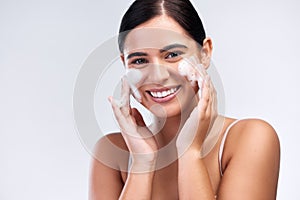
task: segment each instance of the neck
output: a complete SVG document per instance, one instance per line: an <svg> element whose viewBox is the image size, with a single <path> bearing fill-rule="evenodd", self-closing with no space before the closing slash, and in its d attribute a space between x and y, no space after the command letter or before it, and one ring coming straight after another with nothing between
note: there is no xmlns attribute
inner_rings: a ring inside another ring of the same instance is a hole
<svg viewBox="0 0 300 200"><path fill-rule="evenodd" d="M158 142L160 147L162 147L166 145L176 138L179 132L187 119L192 111L195 107L196 106L192 103L190 104L193 105L188 107L184 110L186 111L181 113L180 114L175 116L169 117L165 120L157 118L156 120L158 120L156 124L160 124L158 123L161 122L165 121L165 122L159 131L157 135L156 133L156 138Z"/></svg>

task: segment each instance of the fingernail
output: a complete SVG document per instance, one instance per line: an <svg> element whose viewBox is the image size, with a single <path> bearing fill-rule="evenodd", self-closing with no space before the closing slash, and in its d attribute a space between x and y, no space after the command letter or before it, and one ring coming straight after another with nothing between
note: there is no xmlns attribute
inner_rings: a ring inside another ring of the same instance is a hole
<svg viewBox="0 0 300 200"><path fill-rule="evenodd" d="M203 98L202 97L202 89L199 89L198 94L199 99Z"/></svg>

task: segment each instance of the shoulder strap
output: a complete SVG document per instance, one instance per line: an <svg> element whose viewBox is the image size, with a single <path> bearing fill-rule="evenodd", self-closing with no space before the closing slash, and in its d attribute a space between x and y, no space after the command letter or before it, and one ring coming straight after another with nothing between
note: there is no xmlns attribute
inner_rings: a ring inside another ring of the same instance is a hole
<svg viewBox="0 0 300 200"><path fill-rule="evenodd" d="M219 167L221 176L223 176L222 163L222 157L224 149L225 142L228 134L230 130L236 123L240 121L241 120L236 120L230 124L227 128L224 134L220 145L219 154Z"/></svg>

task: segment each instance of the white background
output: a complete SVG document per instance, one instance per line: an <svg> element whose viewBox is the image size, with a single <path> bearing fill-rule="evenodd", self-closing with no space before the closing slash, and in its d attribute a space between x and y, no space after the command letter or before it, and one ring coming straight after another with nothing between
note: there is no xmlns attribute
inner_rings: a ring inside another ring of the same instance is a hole
<svg viewBox="0 0 300 200"><path fill-rule="evenodd" d="M35 0L22 1L12 0L0 0L0 146L0 200L28 199L61 200L87 199L88 191L89 155L81 143L76 131L73 119L72 102L72 94L77 75L81 66L90 53L103 42L117 33L121 17L131 1L121 0L102 1L56 0L41 1ZM195 5L202 15L208 35L212 37L214 42L214 61L222 78L226 95L226 114L237 118L256 117L264 119L271 123L277 131L281 142L281 167L278 191L278 199L300 199L299 187L300 171L299 150L300 130L298 124L300 109L299 80L300 69L299 53L300 35L300 2L295 0L263 0L241 1L237 0L217 1L194 0ZM103 113L103 118L111 117L111 113Z"/></svg>

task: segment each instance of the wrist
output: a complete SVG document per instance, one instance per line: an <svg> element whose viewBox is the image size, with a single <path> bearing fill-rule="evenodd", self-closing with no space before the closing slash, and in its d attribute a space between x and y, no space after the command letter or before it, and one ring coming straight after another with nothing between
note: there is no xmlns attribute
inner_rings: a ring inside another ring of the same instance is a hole
<svg viewBox="0 0 300 200"><path fill-rule="evenodd" d="M132 155L132 163L130 168L130 172L135 173L143 173L152 172L155 170L156 166L157 155L156 153L152 154L153 153L149 154L138 154Z"/></svg>
<svg viewBox="0 0 300 200"><path fill-rule="evenodd" d="M190 161L199 160L201 159L201 148L195 147L191 147L187 149L182 155L179 159L179 161L183 161L182 160L190 162Z"/></svg>

